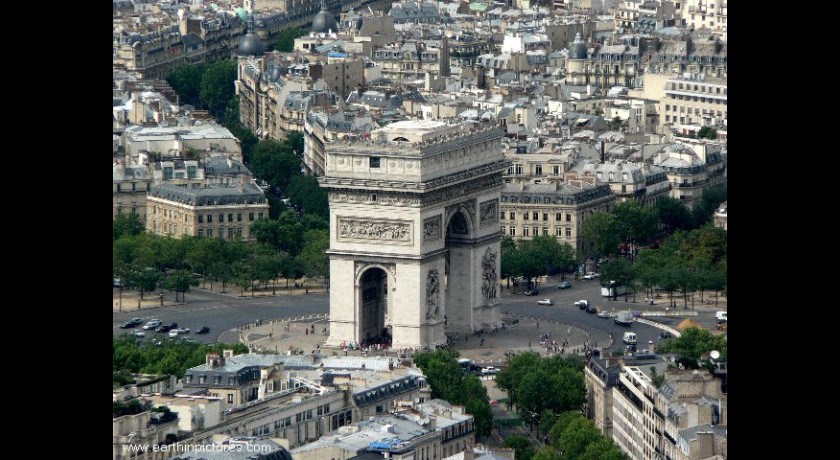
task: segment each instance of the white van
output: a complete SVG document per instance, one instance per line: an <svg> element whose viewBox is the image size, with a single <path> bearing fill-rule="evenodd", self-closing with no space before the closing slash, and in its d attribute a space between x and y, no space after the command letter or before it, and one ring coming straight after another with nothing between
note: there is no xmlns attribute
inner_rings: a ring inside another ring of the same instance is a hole
<svg viewBox="0 0 840 460"><path fill-rule="evenodd" d="M717 311L716 313L716 317L719 323L720 322L726 322L727 320L727 311Z"/></svg>
<svg viewBox="0 0 840 460"><path fill-rule="evenodd" d="M636 333L632 332L625 332L623 336L623 342L626 344L636 344L637 342L637 338Z"/></svg>

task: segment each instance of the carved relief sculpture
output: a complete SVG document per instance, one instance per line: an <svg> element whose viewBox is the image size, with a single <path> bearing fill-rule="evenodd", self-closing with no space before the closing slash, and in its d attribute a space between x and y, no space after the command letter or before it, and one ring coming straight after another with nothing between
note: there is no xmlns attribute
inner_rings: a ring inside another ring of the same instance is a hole
<svg viewBox="0 0 840 460"><path fill-rule="evenodd" d="M355 220L340 219L338 224L339 230L339 237L343 238L362 239L385 240L407 242L411 242L410 227L409 223L359 221Z"/></svg>
<svg viewBox="0 0 840 460"><path fill-rule="evenodd" d="M498 221L498 202L496 199L480 203L480 224L487 224Z"/></svg>
<svg viewBox="0 0 840 460"><path fill-rule="evenodd" d="M437 269L433 269L428 272L426 287L426 296L427 306L426 319L432 319L440 317L439 294L439 278Z"/></svg>
<svg viewBox="0 0 840 460"><path fill-rule="evenodd" d="M489 300L497 298L497 285L496 254L488 247L482 259L482 271L483 275L482 284L482 294L484 299Z"/></svg>
<svg viewBox="0 0 840 460"><path fill-rule="evenodd" d="M424 241L431 241L440 239L442 234L441 228L442 224L442 219L440 215L424 219Z"/></svg>

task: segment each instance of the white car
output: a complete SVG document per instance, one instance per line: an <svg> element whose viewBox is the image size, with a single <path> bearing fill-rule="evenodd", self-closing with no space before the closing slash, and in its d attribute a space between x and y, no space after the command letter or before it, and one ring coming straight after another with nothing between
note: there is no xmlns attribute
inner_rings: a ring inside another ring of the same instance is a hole
<svg viewBox="0 0 840 460"><path fill-rule="evenodd" d="M486 375L495 374L499 372L499 369L496 368L491 366L486 367L481 369L481 373Z"/></svg>
<svg viewBox="0 0 840 460"><path fill-rule="evenodd" d="M145 333L143 331L137 330L135 329L130 333L136 337L141 338L145 337Z"/></svg>
<svg viewBox="0 0 840 460"><path fill-rule="evenodd" d="M611 315L608 311L604 310L597 314L598 317L603 318L610 318L611 316Z"/></svg>
<svg viewBox="0 0 840 460"><path fill-rule="evenodd" d="M540 305L553 305L553 301L550 299L541 299L543 300L539 300L536 302Z"/></svg>
<svg viewBox="0 0 840 460"><path fill-rule="evenodd" d="M586 273L583 277L584 280L593 280L599 277L599 274L597 273Z"/></svg>
<svg viewBox="0 0 840 460"><path fill-rule="evenodd" d="M171 329L168 333L169 337L175 337L179 334L178 329Z"/></svg>
<svg viewBox="0 0 840 460"><path fill-rule="evenodd" d="M161 320L157 319L153 319L149 321L142 327L145 330L153 330L160 326L162 324Z"/></svg>

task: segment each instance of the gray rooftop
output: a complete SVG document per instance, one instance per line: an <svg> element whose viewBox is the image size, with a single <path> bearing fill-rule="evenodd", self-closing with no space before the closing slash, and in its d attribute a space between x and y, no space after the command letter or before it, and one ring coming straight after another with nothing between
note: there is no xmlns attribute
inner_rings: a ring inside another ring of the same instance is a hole
<svg viewBox="0 0 840 460"><path fill-rule="evenodd" d="M149 195L151 197L156 197L189 205L196 206L230 205L235 204L262 204L267 202L262 190L257 186L251 183L246 183L241 186L235 185L218 185L208 186L196 189L186 188L170 184L161 184L152 186Z"/></svg>

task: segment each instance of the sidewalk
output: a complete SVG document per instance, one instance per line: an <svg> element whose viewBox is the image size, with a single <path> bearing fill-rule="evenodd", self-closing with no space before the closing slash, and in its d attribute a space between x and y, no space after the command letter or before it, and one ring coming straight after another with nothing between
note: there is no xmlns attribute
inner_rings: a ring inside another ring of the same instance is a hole
<svg viewBox="0 0 840 460"><path fill-rule="evenodd" d="M529 317L510 317L506 329L476 335L472 334L460 335L453 347L459 352L462 358L471 359L479 365L491 365L505 362L510 353L534 351L543 356L555 355L553 348L549 351L540 344L541 335L548 334L548 346L553 339L557 341L557 354L563 349L563 354L583 353L584 345L598 346L608 349L612 346L609 335L601 331L589 331L577 325L569 324ZM239 335L240 340L258 351L282 353L294 352L310 354L323 345L329 332L328 317L324 316L267 321L257 327L251 325L240 328ZM369 356L396 356L397 350L372 350L366 353L360 350L325 349L321 350L326 355ZM569 345L563 348L560 344L567 340ZM518 320L516 324L511 323Z"/></svg>

